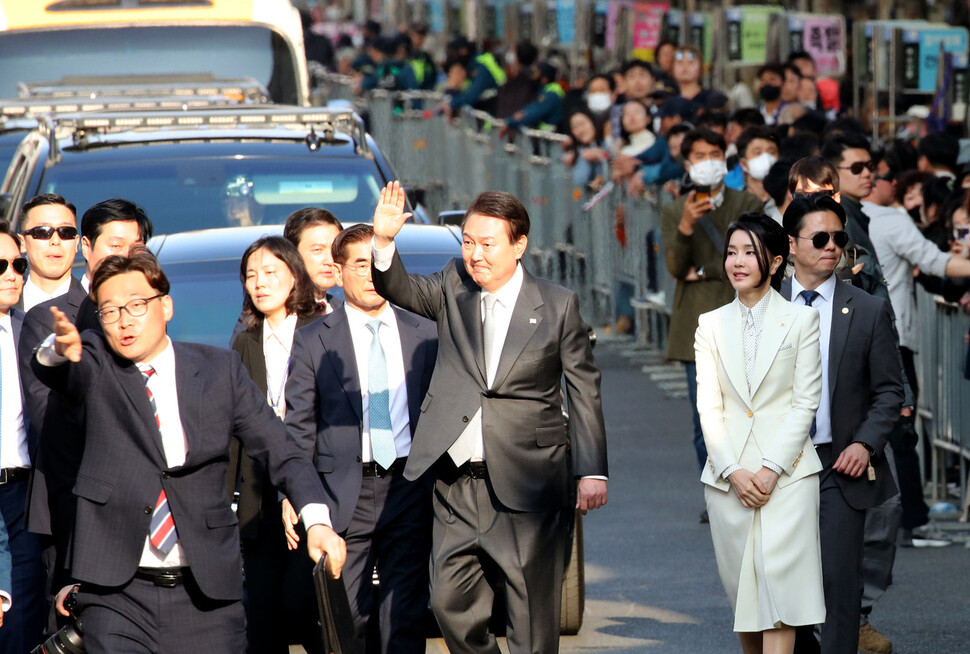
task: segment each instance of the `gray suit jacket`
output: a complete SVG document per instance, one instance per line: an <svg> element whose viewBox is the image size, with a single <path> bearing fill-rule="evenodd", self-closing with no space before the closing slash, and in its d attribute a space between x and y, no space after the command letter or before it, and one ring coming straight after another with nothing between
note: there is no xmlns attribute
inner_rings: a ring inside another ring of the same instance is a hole
<svg viewBox="0 0 970 654"><path fill-rule="evenodd" d="M308 504L326 501L318 477L248 375L237 354L223 349L184 343L174 343L179 409L189 449L184 466L168 467L141 374L131 361L115 356L102 335L88 330L82 336L84 348L80 363L47 367L32 358L33 371L43 383L85 408L86 441L74 488L78 506L69 569L76 580L114 588L131 581L139 564L153 508L161 489L165 489L188 565L203 595L216 600L241 600L242 584L239 529L225 488L231 439L235 436L268 471L272 482L283 487L298 511Z"/></svg>
<svg viewBox="0 0 970 654"><path fill-rule="evenodd" d="M882 456L888 437L899 418L903 400L902 374L897 355L898 350L892 328L892 315L887 301L870 295L848 283L838 282L834 293L828 363L828 371L833 447L835 457L853 442L863 443L873 450L871 464L876 470L876 481L869 481L866 474L854 479L838 473L837 480L847 502L855 509L862 510L877 506L897 492L888 461ZM781 292L786 299L791 299L791 279L783 281Z"/></svg>
<svg viewBox="0 0 970 654"><path fill-rule="evenodd" d="M286 390L287 409L285 423L291 435L312 450L317 468L327 493L333 527L340 534L350 526L359 497L362 480L361 456L362 402L360 380L345 308L341 307L313 324L297 331L294 341ZM401 341L412 438L419 418L421 405L429 386L437 355L437 336L433 323L394 306Z"/></svg>
<svg viewBox="0 0 970 654"><path fill-rule="evenodd" d="M606 443L600 391L600 373L594 362L587 327L580 317L578 299L572 291L525 273L492 387L486 384L480 295L481 289L470 279L460 258L451 260L442 271L428 276L408 275L397 252L388 271L373 270L376 290L391 302L437 322L439 343L437 362L429 391L424 400L405 474L415 480L439 460L455 442L475 413L481 408L485 458L494 494L505 507L517 511L548 511L569 506L576 477L608 474ZM562 378L568 395L569 425L562 416Z"/></svg>

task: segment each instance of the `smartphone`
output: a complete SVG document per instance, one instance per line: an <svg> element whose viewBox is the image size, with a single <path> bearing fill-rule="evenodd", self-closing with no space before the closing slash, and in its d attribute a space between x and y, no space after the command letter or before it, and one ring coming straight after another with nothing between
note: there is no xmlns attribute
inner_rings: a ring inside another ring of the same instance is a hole
<svg viewBox="0 0 970 654"><path fill-rule="evenodd" d="M702 185L695 185L694 190L696 193L695 200L699 202L703 201L710 200L712 195L711 193L712 189L710 186Z"/></svg>

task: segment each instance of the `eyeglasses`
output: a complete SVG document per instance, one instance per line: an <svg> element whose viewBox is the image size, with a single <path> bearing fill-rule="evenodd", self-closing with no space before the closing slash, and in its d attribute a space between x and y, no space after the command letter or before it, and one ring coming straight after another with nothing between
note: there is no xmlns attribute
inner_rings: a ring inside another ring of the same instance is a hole
<svg viewBox="0 0 970 654"><path fill-rule="evenodd" d="M834 198L835 193L834 189L823 189L821 190L806 192L797 192L792 194L793 200L800 199L807 199L809 200L821 197L827 197Z"/></svg>
<svg viewBox="0 0 970 654"><path fill-rule="evenodd" d="M676 51L674 56L675 60L685 60L692 61L696 59L695 53L691 51Z"/></svg>
<svg viewBox="0 0 970 654"><path fill-rule="evenodd" d="M12 260L0 259L0 275L5 274L10 265L18 275L23 276L26 272L28 268L28 260L23 257L19 257Z"/></svg>
<svg viewBox="0 0 970 654"><path fill-rule="evenodd" d="M876 164L871 159L865 162L859 161L855 162L849 166L841 166L837 168L840 170L849 170L854 175L860 175L865 168L872 172L876 171Z"/></svg>
<svg viewBox="0 0 970 654"><path fill-rule="evenodd" d="M122 310L126 311L131 317L140 317L147 314L149 301L165 296L162 293L148 298L136 298L128 302L122 306L107 306L100 309L95 313L103 324L111 324L119 321Z"/></svg>
<svg viewBox="0 0 970 654"><path fill-rule="evenodd" d="M355 263L350 263L340 264L350 269L360 277L366 277L371 273L372 267L372 261L362 261Z"/></svg>
<svg viewBox="0 0 970 654"><path fill-rule="evenodd" d="M71 240L77 237L78 231L76 227L70 226L64 226L56 227L45 225L39 225L22 232L23 235L27 235L39 240L50 240L55 232L56 232L61 240Z"/></svg>
<svg viewBox="0 0 970 654"><path fill-rule="evenodd" d="M823 249L829 243L830 237L838 248L845 248L848 243L849 237L845 231L835 231L833 232L818 232L809 237L805 237L797 236L796 238L807 240L811 240L813 245L817 249Z"/></svg>

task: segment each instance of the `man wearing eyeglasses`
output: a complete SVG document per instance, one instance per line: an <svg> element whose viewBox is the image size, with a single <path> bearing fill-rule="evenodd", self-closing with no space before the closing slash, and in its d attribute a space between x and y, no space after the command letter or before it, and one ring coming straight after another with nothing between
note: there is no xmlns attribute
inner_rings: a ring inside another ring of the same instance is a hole
<svg viewBox="0 0 970 654"><path fill-rule="evenodd" d="M21 240L21 250L26 256L29 263L29 276L24 284L22 296L18 308L26 312L38 304L67 293L72 283L71 269L79 243L75 206L57 194L42 194L31 199L22 207Z"/></svg>
<svg viewBox="0 0 970 654"><path fill-rule="evenodd" d="M337 282L344 289L345 302L339 309L295 333L286 392L286 426L295 440L309 444L328 497L329 523L347 542L347 560L343 573L361 651L379 651L385 654L423 654L426 647L424 621L429 599L428 563L431 553L433 472L427 471L413 482L403 476L412 438L437 357L437 333L433 322L391 305L374 290L371 267L373 227L359 223L340 232L333 241L333 257L337 264ZM371 616L378 617L380 643L365 643ZM290 546L295 547L296 533L290 521L284 521ZM381 583L374 593L371 572L376 565Z"/></svg>
<svg viewBox="0 0 970 654"><path fill-rule="evenodd" d="M820 479L820 535L826 617L822 630L821 651L827 654L856 654L858 647L862 582L862 566L866 510L884 503L897 490L883 450L899 416L903 400L901 368L894 353L897 349L889 303L839 280L834 273L849 238L846 232L845 209L826 193L815 193L796 196L784 213L783 224L789 236L795 272L793 277L783 283L782 294L793 302L815 307L820 315L820 344L822 363L822 397L810 435L823 467Z"/></svg>

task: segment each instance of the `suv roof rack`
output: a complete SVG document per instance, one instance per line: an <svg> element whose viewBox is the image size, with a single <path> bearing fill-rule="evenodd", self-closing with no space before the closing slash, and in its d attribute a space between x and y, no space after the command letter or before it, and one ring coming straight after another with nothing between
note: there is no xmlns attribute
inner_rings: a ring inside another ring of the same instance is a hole
<svg viewBox="0 0 970 654"><path fill-rule="evenodd" d="M61 128L72 130L76 147L86 147L90 132L101 134L142 129L218 127L284 127L300 126L309 128L305 141L311 150L317 150L322 144L343 142L335 137L338 131L351 137L357 154L371 154L366 138L366 132L362 118L351 109L342 110L281 105L228 105L178 111L154 111L150 113L123 112L97 112L53 115L45 130L52 144L51 152L55 151L56 132ZM318 127L323 135L317 134Z"/></svg>
<svg viewBox="0 0 970 654"><path fill-rule="evenodd" d="M206 76L110 76L106 77L73 77L51 82L18 83L20 98L32 98L51 101L66 99L76 100L87 99L92 100L104 97L187 97L200 96L211 97L222 96L237 102L270 103L270 95L266 87L253 78L223 79Z"/></svg>
<svg viewBox="0 0 970 654"><path fill-rule="evenodd" d="M35 117L39 115L56 114L73 114L86 112L147 111L185 111L223 105L239 105L237 101L221 95L211 96L189 96L129 97L105 96L87 100L83 95L73 98L36 97L11 99L0 99L0 120Z"/></svg>

